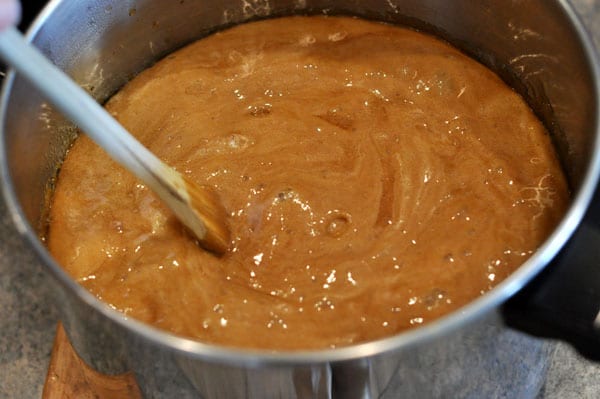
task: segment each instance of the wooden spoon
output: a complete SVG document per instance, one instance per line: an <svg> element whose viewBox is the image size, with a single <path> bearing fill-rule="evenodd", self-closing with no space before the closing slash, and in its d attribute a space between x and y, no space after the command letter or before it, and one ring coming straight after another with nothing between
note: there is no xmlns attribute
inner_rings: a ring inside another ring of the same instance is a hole
<svg viewBox="0 0 600 399"><path fill-rule="evenodd" d="M218 254L222 254L227 250L229 243L229 232L226 222L226 214L216 195L210 188L198 185L183 176L160 160L140 143L129 133L101 106L69 77L49 61L20 34L16 29L12 27L0 32L0 57L42 92L56 107L76 124L114 159L148 185L194 235L203 247Z"/></svg>

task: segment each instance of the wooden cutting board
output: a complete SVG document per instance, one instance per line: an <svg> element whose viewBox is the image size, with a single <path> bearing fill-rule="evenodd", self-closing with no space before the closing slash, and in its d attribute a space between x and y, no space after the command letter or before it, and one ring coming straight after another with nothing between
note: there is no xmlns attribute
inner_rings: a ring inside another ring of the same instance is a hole
<svg viewBox="0 0 600 399"><path fill-rule="evenodd" d="M44 399L142 399L141 393L132 373L128 373L115 376L109 376L101 374L87 366L74 351L60 322L57 330L50 362L42 397Z"/></svg>

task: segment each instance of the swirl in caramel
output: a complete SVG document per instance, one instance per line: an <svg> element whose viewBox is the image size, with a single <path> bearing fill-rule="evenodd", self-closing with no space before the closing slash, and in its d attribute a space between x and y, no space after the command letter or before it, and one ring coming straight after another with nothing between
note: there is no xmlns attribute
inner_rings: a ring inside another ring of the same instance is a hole
<svg viewBox="0 0 600 399"><path fill-rule="evenodd" d="M229 252L221 258L201 250L151 191L115 163L85 136L76 140L61 169L51 211L49 246L54 256L74 278L102 300L131 317L183 336L227 346L280 350L313 349L343 346L389 336L452 312L491 289L527 259L555 227L568 203L568 188L547 132L521 98L485 67L438 39L408 29L343 17L289 17L245 24L210 36L173 53L135 78L109 101L106 108L149 149L196 183L213 186L228 211L233 240Z"/></svg>

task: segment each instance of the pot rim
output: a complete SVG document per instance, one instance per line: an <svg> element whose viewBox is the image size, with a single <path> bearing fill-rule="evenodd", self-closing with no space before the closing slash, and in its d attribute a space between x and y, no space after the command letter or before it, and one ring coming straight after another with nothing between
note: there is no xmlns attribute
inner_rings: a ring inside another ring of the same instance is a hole
<svg viewBox="0 0 600 399"><path fill-rule="evenodd" d="M110 307L74 281L54 260L29 223L18 201L9 171L4 136L7 108L16 73L11 70L5 80L0 97L0 126L2 138L0 142L0 178L8 212L19 233L33 248L37 256L50 270L52 275L65 288L71 291L83 302L128 332L144 339L162 348L178 352L188 357L253 367L316 364L345 361L374 356L407 348L439 338L491 312L522 288L552 260L578 227L592 199L600 173L600 112L596 112L594 124L595 133L592 155L581 185L573 199L567 212L551 234L532 256L507 278L487 293L454 312L417 328L411 329L383 339L332 349L293 351L274 351L233 348L204 343L174 335L128 317ZM576 31L592 76L596 103L600 103L600 62L594 46L581 20L567 0L556 0L559 6ZM63 0L51 0L37 17L25 35L32 42L44 24Z"/></svg>

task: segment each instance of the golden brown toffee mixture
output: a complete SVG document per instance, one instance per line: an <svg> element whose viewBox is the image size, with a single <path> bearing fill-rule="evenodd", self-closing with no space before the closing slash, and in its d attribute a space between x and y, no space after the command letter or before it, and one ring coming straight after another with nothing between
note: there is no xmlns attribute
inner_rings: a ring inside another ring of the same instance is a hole
<svg viewBox="0 0 600 399"><path fill-rule="evenodd" d="M348 18L294 17L247 24L210 36L171 55L138 76L108 102L107 108L155 154L195 181L215 187L228 211L233 238L230 251L221 259L199 248L150 190L117 165L84 135L75 142L62 167L52 207L49 241L50 250L68 272L95 295L128 315L181 335L230 346L276 349L298 349L335 347L380 338L427 322L458 308L492 288L531 255L558 222L568 202L567 187L546 131L521 98L488 70L441 41L410 30Z"/></svg>

